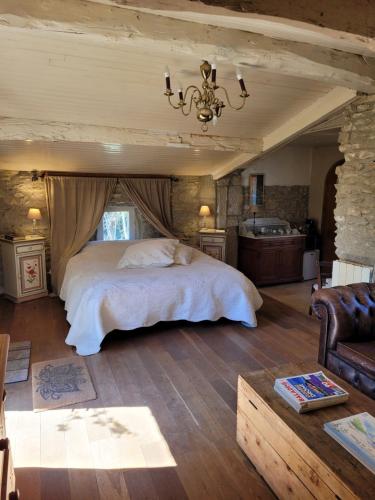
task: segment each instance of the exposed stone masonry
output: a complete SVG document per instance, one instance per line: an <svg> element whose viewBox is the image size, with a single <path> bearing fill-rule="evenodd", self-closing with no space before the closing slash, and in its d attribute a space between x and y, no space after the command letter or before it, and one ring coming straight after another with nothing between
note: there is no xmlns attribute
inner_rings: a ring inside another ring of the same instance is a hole
<svg viewBox="0 0 375 500"><path fill-rule="evenodd" d="M173 231L181 240L196 245L198 241L197 233L201 226L202 222L198 216L199 210L201 205L207 205L211 208L212 217L207 217L206 224L207 227L215 227L216 184L211 176L178 176L172 184L172 203Z"/></svg>
<svg viewBox="0 0 375 500"><path fill-rule="evenodd" d="M264 203L256 217L278 217L283 220L285 220L298 227L305 224L305 220L308 216L309 186L301 185L296 185L292 186L265 186L264 195ZM249 205L244 204L244 218L249 218L253 217ZM249 187L245 187L244 194L245 200L250 198Z"/></svg>
<svg viewBox="0 0 375 500"><path fill-rule="evenodd" d="M31 181L31 172L8 171L0 170L0 234L11 232L22 234L31 234L32 230L32 221L27 218L28 209L32 207L41 209L42 220L38 221L37 232L43 236L48 237L48 218L46 200L45 195L44 182L39 180L34 182ZM0 257L0 288L2 287L3 277L2 261ZM49 243L47 240L46 251L46 255L47 265L49 262Z"/></svg>
<svg viewBox="0 0 375 500"><path fill-rule="evenodd" d="M296 185L294 186L265 186L264 191L264 204L260 209L256 216L259 217L278 217L291 223L297 226L303 225L308 215L309 186ZM242 181L240 172L237 172L217 181L217 223L218 227L225 228L238 225L245 219L254 217L247 202L249 198L249 187L241 184Z"/></svg>
<svg viewBox="0 0 375 500"><path fill-rule="evenodd" d="M362 98L346 108L345 123L339 136L340 148L345 157L345 163L336 170L338 177L335 217L337 228L337 233L335 242L337 249L336 253L339 258L365 264L375 265L375 95Z"/></svg>

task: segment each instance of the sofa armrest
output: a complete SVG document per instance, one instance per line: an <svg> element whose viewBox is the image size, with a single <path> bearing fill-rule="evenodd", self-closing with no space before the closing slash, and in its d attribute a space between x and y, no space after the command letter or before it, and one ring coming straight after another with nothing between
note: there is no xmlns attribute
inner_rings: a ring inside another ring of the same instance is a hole
<svg viewBox="0 0 375 500"><path fill-rule="evenodd" d="M319 363L326 366L326 360L327 350L336 350L337 343L340 341L348 341L375 340L375 284L360 283L351 285L335 287L326 289L321 289L315 292L312 297L312 308L316 315L321 321L321 325L319 351Z"/></svg>

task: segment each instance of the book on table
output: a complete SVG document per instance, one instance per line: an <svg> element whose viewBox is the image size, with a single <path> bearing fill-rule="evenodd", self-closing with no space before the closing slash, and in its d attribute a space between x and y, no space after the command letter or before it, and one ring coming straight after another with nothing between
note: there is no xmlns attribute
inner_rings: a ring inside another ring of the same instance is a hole
<svg viewBox="0 0 375 500"><path fill-rule="evenodd" d="M2 235L3 238L10 241L20 241L26 238L24 237L26 236L18 234L14 233L7 233Z"/></svg>
<svg viewBox="0 0 375 500"><path fill-rule="evenodd" d="M324 424L324 430L359 461L373 473L375 473L375 418L367 412L357 414L334 421L328 422Z"/></svg>
<svg viewBox="0 0 375 500"><path fill-rule="evenodd" d="M348 392L343 389L330 379L321 371L317 372L276 379L274 386L274 390L290 404L298 413L302 413L316 409L345 402L349 396Z"/></svg>

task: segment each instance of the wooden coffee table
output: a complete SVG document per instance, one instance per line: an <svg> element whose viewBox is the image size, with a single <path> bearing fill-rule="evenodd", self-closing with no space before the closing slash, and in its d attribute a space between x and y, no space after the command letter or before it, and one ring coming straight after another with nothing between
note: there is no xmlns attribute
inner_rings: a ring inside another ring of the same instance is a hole
<svg viewBox="0 0 375 500"><path fill-rule="evenodd" d="M375 401L367 397L316 363L308 362L297 364L289 364L270 369L263 370L239 377L238 384L237 439L239 445L278 497L284 499L298 498L303 499L317 498L322 499L351 499L356 498L375 499L375 476L323 430L323 423L365 411L375 416ZM318 410L301 415L294 411L273 389L275 378L311 372L320 370L350 393L349 401L344 404Z"/></svg>

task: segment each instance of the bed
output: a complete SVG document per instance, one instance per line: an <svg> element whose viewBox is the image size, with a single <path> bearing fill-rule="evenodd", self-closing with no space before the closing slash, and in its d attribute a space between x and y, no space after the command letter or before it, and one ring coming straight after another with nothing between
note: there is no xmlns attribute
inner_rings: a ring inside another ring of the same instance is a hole
<svg viewBox="0 0 375 500"><path fill-rule="evenodd" d="M117 269L116 267L127 246L136 243L131 241L89 242L81 252L69 260L59 298L66 302L67 319L71 326L66 341L67 345L75 346L78 354L85 356L97 353L106 334L114 330L131 330L141 327L150 326L162 321L187 320L193 322L208 320L215 321L223 317L255 328L257 323L255 311L262 306L262 300L254 285L241 273L232 267L193 249L191 264L149 269Z"/></svg>

